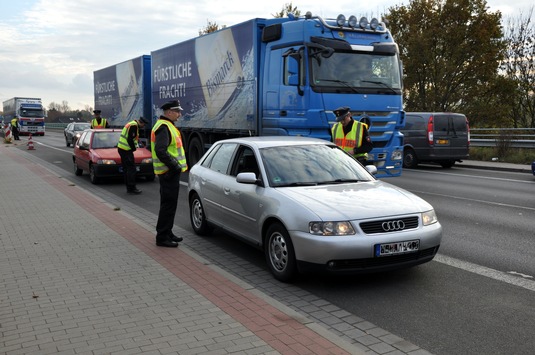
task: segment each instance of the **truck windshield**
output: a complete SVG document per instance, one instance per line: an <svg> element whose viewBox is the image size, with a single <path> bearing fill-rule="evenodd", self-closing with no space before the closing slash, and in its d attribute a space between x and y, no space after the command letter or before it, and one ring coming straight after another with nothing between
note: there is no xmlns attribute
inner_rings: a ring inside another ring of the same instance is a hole
<svg viewBox="0 0 535 355"><path fill-rule="evenodd" d="M38 110L30 109L23 109L22 112L21 116L24 117L42 118L44 115L44 114L43 110L37 109Z"/></svg>
<svg viewBox="0 0 535 355"><path fill-rule="evenodd" d="M356 52L336 52L327 58L318 55L310 57L311 63L311 82L313 87L318 90L325 91L333 90L338 91L343 88L357 92L367 92L380 90L385 93L400 94L401 86L401 77L399 61L396 55L375 54Z"/></svg>

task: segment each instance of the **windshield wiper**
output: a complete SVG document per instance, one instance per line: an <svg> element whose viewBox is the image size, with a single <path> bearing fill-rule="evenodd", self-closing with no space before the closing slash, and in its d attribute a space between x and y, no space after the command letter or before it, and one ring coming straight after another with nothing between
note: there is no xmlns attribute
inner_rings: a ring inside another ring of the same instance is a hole
<svg viewBox="0 0 535 355"><path fill-rule="evenodd" d="M288 187L305 186L315 186L318 184L315 182L294 182L290 183L281 185L277 185L276 187Z"/></svg>
<svg viewBox="0 0 535 355"><path fill-rule="evenodd" d="M334 179L336 180L332 180L319 182L316 184L320 185L335 184L350 183L363 182L368 180L356 179Z"/></svg>
<svg viewBox="0 0 535 355"><path fill-rule="evenodd" d="M356 93L360 93L355 87L351 85L346 81L344 81L336 79L318 79L316 80L321 81L330 82L339 83L349 88L355 92Z"/></svg>
<svg viewBox="0 0 535 355"><path fill-rule="evenodd" d="M361 82L366 83L370 83L379 85L383 85L385 87L395 94L397 94L395 90L387 84L383 82L379 81L362 80Z"/></svg>

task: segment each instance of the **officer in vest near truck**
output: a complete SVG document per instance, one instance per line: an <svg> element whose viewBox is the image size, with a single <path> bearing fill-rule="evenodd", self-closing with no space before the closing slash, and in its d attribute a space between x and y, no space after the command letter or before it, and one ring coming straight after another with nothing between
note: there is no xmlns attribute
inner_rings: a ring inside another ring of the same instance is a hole
<svg viewBox="0 0 535 355"><path fill-rule="evenodd" d="M180 131L176 128L175 123L181 117L182 108L178 100L174 100L168 102L161 106L163 114L154 125L151 132L152 157L153 161L154 172L158 176L160 184L160 206L156 228L156 245L164 247L177 247L182 238L174 235L172 231L178 202L180 183L180 174L188 169Z"/></svg>
<svg viewBox="0 0 535 355"><path fill-rule="evenodd" d="M101 117L101 110L94 110L93 112L95 117L93 119L91 122L91 127L92 129L109 128L109 124L107 121L107 119Z"/></svg>
<svg viewBox="0 0 535 355"><path fill-rule="evenodd" d="M335 144L351 155L363 165L366 164L368 153L374 148L370 138L367 125L362 122L358 122L353 119L349 107L343 106L333 111L336 116L337 123L332 126L332 139Z"/></svg>
<svg viewBox="0 0 535 355"><path fill-rule="evenodd" d="M141 117L139 118L141 119L129 121L124 127L121 133L117 147L121 159L125 183L128 194L139 194L143 192L136 187L136 168L134 156L134 152L137 148L139 144L139 128L144 128L148 122L145 118Z"/></svg>

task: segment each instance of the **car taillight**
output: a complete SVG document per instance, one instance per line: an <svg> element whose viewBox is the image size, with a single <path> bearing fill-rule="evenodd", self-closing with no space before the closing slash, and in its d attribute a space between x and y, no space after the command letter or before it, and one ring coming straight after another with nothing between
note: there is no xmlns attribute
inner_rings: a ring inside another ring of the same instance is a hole
<svg viewBox="0 0 535 355"><path fill-rule="evenodd" d="M428 121L427 130L428 145L433 145L434 141L433 128L433 117L431 116Z"/></svg>
<svg viewBox="0 0 535 355"><path fill-rule="evenodd" d="M470 131L468 119L466 120L467 132L467 144L470 145Z"/></svg>

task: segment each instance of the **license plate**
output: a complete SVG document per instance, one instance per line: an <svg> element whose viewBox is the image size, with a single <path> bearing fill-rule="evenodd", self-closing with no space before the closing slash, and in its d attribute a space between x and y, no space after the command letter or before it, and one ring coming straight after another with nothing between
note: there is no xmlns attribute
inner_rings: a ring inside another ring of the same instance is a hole
<svg viewBox="0 0 535 355"><path fill-rule="evenodd" d="M123 173L123 167L121 166L119 166L119 172L122 173ZM140 167L138 166L136 166L136 172L139 172L140 171Z"/></svg>
<svg viewBox="0 0 535 355"><path fill-rule="evenodd" d="M449 144L449 140L445 139L439 139L435 142L438 144L445 145Z"/></svg>
<svg viewBox="0 0 535 355"><path fill-rule="evenodd" d="M407 241L391 243L377 244L375 246L375 256L377 257L409 253L418 251L420 242L419 240L410 240L412 241Z"/></svg>

